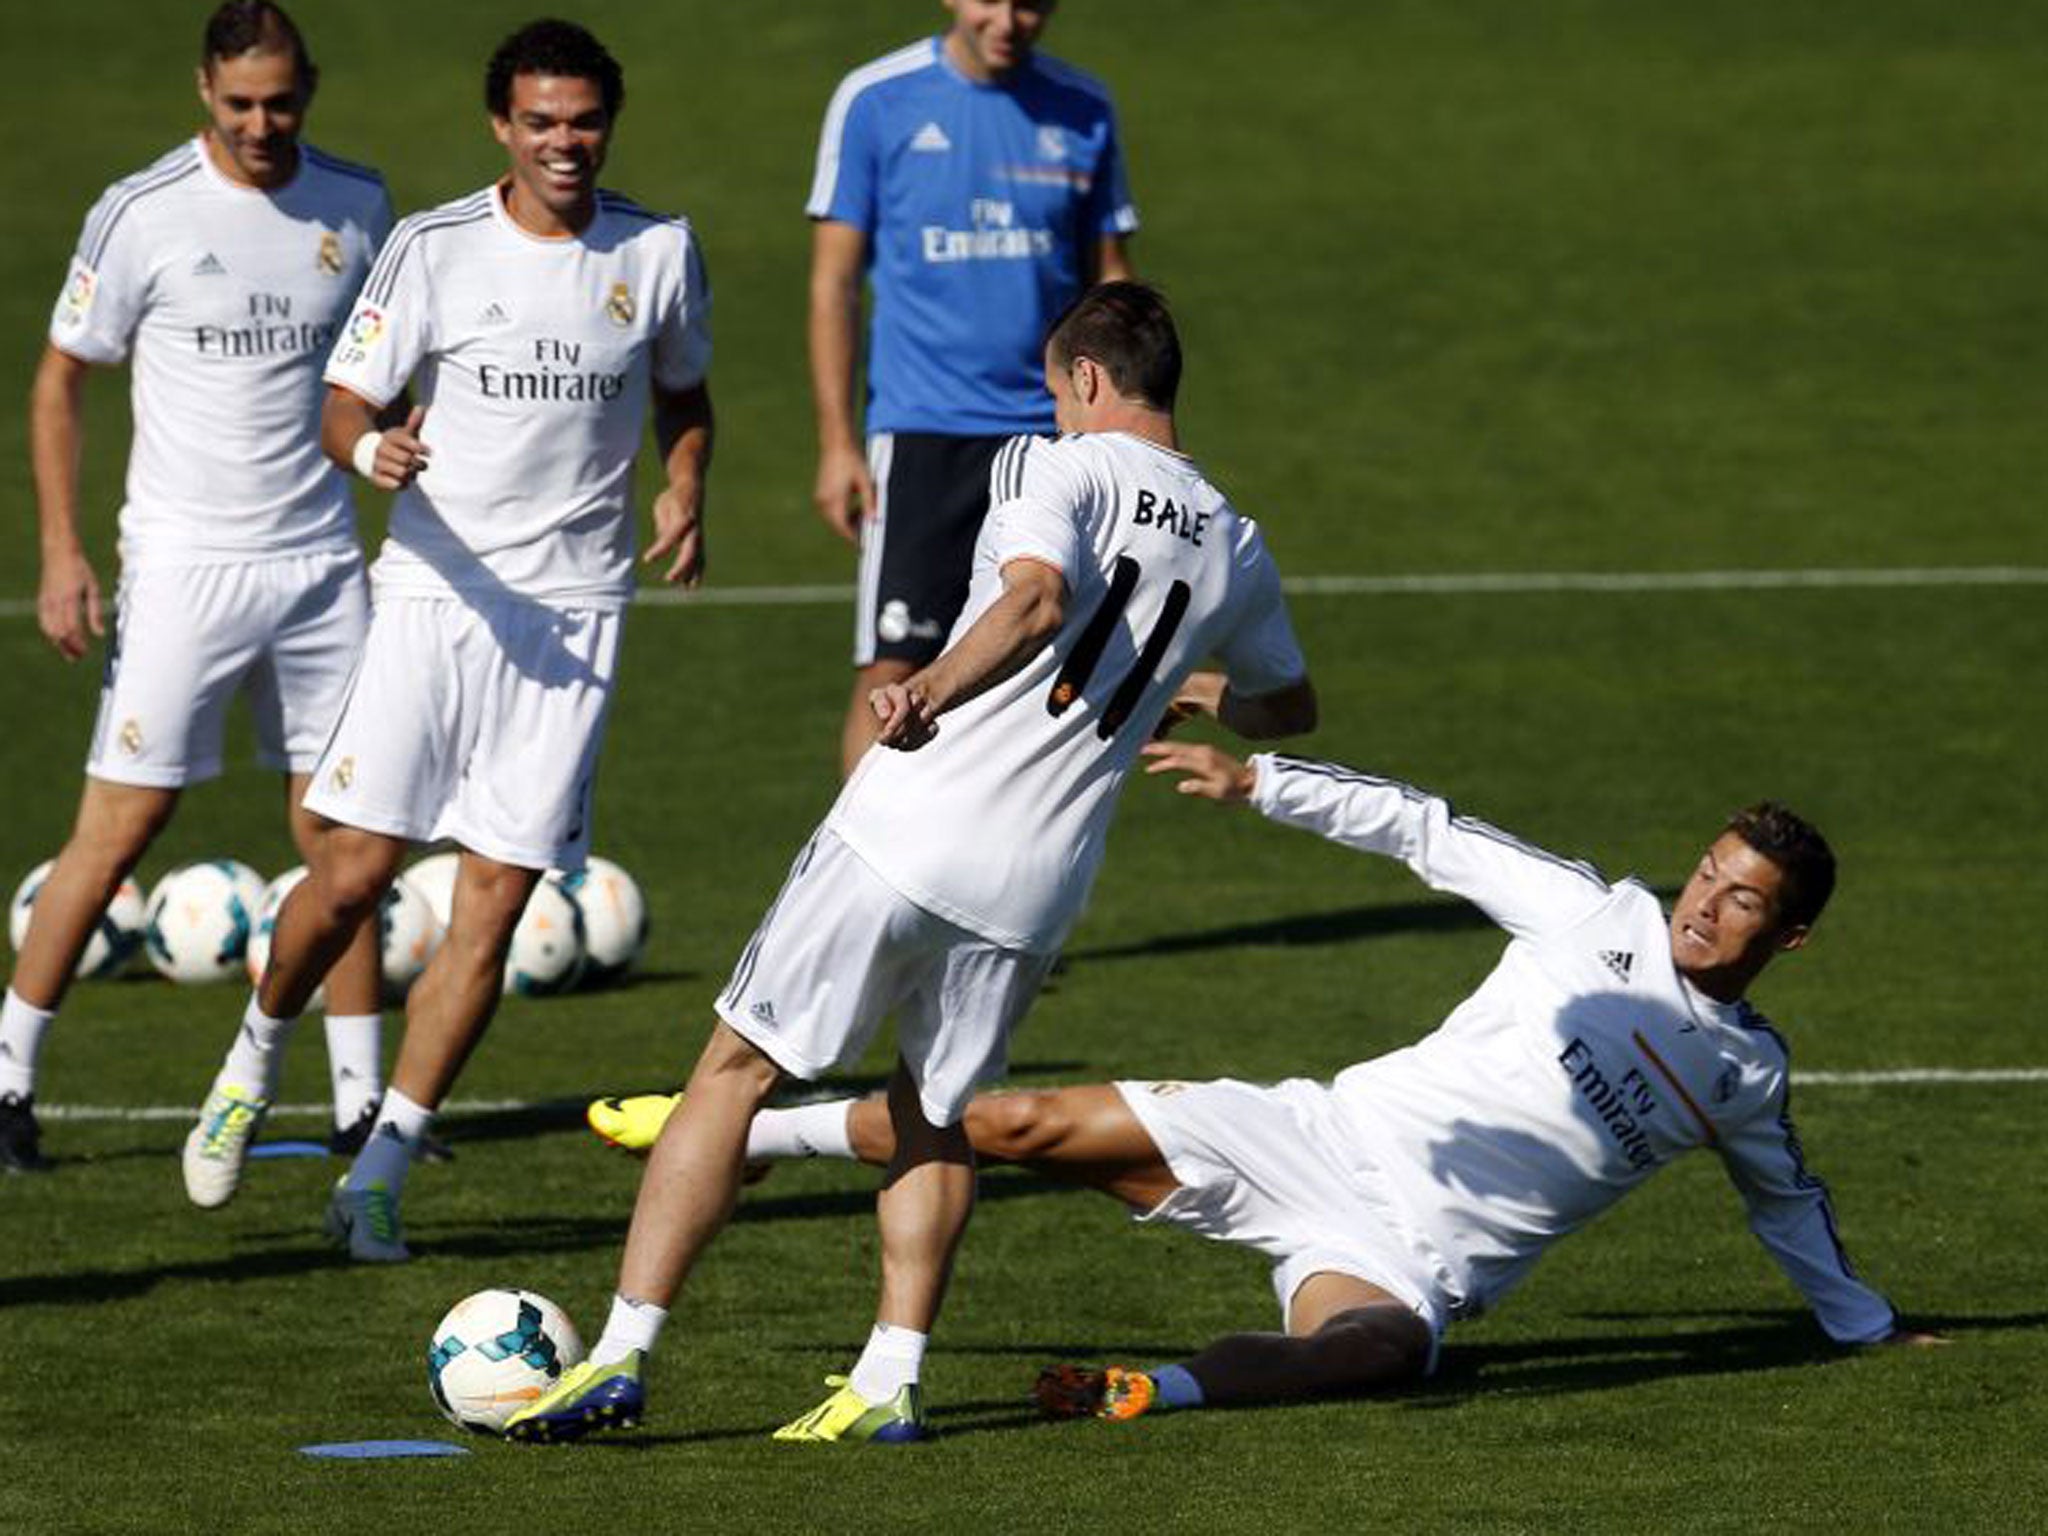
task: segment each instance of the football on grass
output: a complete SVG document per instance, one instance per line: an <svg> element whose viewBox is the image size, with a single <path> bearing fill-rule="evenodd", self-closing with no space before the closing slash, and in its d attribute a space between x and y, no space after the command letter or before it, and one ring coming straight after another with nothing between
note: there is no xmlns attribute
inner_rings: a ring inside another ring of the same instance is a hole
<svg viewBox="0 0 2048 1536"><path fill-rule="evenodd" d="M585 1348L568 1316L549 1299L531 1291L492 1288L472 1295L456 1304L433 1331L427 1355L429 1387L437 1407L456 1426L482 1433L500 1433L511 1416L547 1392L565 1371L582 1360Z"/></svg>

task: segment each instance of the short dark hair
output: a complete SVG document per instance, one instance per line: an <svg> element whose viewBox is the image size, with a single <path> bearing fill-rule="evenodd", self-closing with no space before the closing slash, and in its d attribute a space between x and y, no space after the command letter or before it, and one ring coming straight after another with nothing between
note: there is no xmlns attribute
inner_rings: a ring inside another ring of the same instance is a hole
<svg viewBox="0 0 2048 1536"><path fill-rule="evenodd" d="M486 71L485 100L488 111L497 118L509 118L513 78L522 74L548 75L596 81L607 118L616 118L623 108L625 91L622 67L590 31L576 24L556 19L541 19L528 24L506 38L492 55Z"/></svg>
<svg viewBox="0 0 2048 1536"><path fill-rule="evenodd" d="M1160 411L1174 408L1182 367L1181 349L1174 321L1163 295L1147 284L1121 280L1100 284L1084 292L1053 323L1046 343L1054 361L1064 368L1084 356L1104 368L1118 394L1140 399Z"/></svg>
<svg viewBox="0 0 2048 1536"><path fill-rule="evenodd" d="M299 29L282 7L267 0L226 0L208 18L202 36L201 65L210 75L216 60L235 58L252 51L287 52L292 56L301 89L310 92L317 80L318 71L309 54Z"/></svg>
<svg viewBox="0 0 2048 1536"><path fill-rule="evenodd" d="M1787 925L1805 927L1814 924L1828 902L1836 881L1836 858L1821 831L1779 802L1762 800L1732 815L1725 828L1779 868L1785 877L1782 915Z"/></svg>

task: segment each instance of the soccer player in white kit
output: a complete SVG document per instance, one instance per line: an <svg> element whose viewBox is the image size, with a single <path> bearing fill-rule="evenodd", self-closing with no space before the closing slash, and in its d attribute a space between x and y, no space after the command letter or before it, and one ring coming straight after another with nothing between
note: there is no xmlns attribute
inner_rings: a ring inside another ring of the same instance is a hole
<svg viewBox="0 0 2048 1536"><path fill-rule="evenodd" d="M1492 1308L1546 1251L1682 1154L1703 1147L1718 1153L1747 1207L1751 1229L1805 1297L1829 1338L1845 1344L1938 1342L1899 1325L1892 1306L1857 1275L1841 1245L1826 1188L1808 1169L1788 1112L1788 1048L1745 995L1771 958L1802 946L1834 883L1834 857L1816 831L1782 807L1765 803L1736 815L1701 857L1667 917L1649 888L1531 848L1416 788L1326 763L1263 755L1243 764L1210 746L1155 743L1148 772L1182 773L1182 792L1254 807L1271 820L1405 862L1431 887L1470 899L1512 936L1497 968L1436 1030L1413 1046L1346 1068L1332 1083L1128 1082L976 1097L964 1121L977 1154L1102 1188L1139 1216L1268 1253L1285 1332L1229 1335L1187 1361L1153 1368L1054 1366L1039 1377L1039 1402L1052 1416L1126 1418L1162 1409L1353 1393L1416 1381L1431 1369L1445 1324ZM757 1116L745 1155L752 1161L827 1153L887 1166L895 1145L885 1105L874 1100L818 1103Z"/></svg>
<svg viewBox="0 0 2048 1536"><path fill-rule="evenodd" d="M243 1129L233 1138L187 1144L187 1191L203 1205L228 1199L277 1080L283 1039L352 925L375 906L414 840L449 837L462 849L447 936L408 998L406 1033L375 1128L329 1203L328 1229L359 1261L405 1260L398 1205L410 1155L499 1003L505 953L529 894L549 866L579 868L587 851L592 785L633 577L633 463L651 403L667 483L653 504L655 538L644 554L671 581L694 585L702 569L701 509L712 431L708 281L688 222L652 213L596 185L625 90L619 65L585 29L563 22L535 22L504 41L486 69L486 104L511 168L500 182L398 224L330 358L323 438L330 456L399 495L372 577L376 611L345 707L315 771L306 806L335 825L327 852L280 910L268 967L202 1112L202 1126L225 1116ZM403 425L379 432L375 418L411 381L424 397Z"/></svg>
<svg viewBox="0 0 2048 1536"><path fill-rule="evenodd" d="M888 1093L896 1153L878 1206L884 1270L877 1324L844 1386L777 1434L787 1440L893 1442L923 1437L920 1363L974 1195L973 1153L959 1119L976 1085L1002 1073L1007 1042L1082 906L1101 858L1117 794L1146 738L1174 704L1205 709L1242 737L1269 738L1312 728L1316 701L1263 537L1178 449L1172 411L1180 373L1179 344L1163 300L1143 285L1116 281L1085 293L1053 327L1044 368L1066 438L1016 440L996 457L969 597L946 650L927 668L873 695L882 730L794 867L716 1004L720 1021L654 1151L641 1187L611 1315L588 1360L506 1428L515 1439L561 1439L637 1421L643 1407L640 1366L693 1262L725 1222L738 1189L749 1122L783 1075L809 1079L859 1056L885 1014L896 1013L899 1056ZM1189 695L1180 686L1198 660L1219 656L1230 681Z"/></svg>
<svg viewBox="0 0 2048 1536"><path fill-rule="evenodd" d="M368 619L368 597L346 481L319 452L320 367L392 221L381 177L299 141L317 74L295 25L277 5L235 0L212 13L204 27L197 89L207 117L203 131L104 193L88 217L53 317L32 394L31 437L43 549L38 611L43 634L66 660L79 660L105 628L100 586L76 528L85 377L93 369L131 361L133 434L120 527L121 580L81 802L73 830L40 891L0 1016L0 1167L44 1170L33 1107L39 1052L81 956L114 893L170 818L184 788L220 774L224 718L236 692L249 694L264 764L286 771L290 830L303 858L314 858L324 833L296 804L335 716ZM379 979L374 925L359 927L328 991L328 1039L335 1072L337 1131L351 1125L379 1088Z"/></svg>

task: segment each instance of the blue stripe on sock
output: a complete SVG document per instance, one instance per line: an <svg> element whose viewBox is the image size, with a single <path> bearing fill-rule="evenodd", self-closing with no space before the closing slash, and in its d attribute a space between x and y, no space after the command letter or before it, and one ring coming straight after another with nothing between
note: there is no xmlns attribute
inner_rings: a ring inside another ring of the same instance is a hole
<svg viewBox="0 0 2048 1536"><path fill-rule="evenodd" d="M1149 1369L1146 1373L1152 1378L1156 1391L1155 1408L1176 1409L1201 1407L1204 1401L1204 1394L1198 1381L1185 1367L1178 1364L1168 1364Z"/></svg>

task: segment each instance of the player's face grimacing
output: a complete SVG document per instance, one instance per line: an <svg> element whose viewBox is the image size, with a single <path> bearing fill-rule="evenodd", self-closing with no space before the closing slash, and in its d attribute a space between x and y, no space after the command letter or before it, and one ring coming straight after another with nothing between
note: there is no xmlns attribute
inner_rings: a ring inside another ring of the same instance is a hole
<svg viewBox="0 0 2048 1536"><path fill-rule="evenodd" d="M1731 831L1718 838L1704 854L1675 902L1668 927L1676 969L1709 995L1725 1002L1740 997L1748 984L1775 953L1802 945L1808 929L1786 923L1782 917L1785 876L1780 866Z"/></svg>
<svg viewBox="0 0 2048 1536"><path fill-rule="evenodd" d="M538 235L568 235L585 226L594 212L597 177L605 160L612 128L598 81L577 77L522 73L512 78L508 117L493 117L493 131L510 156L510 179L506 197L508 211L521 226Z"/></svg>
<svg viewBox="0 0 2048 1536"><path fill-rule="evenodd" d="M977 79L1002 79L1026 62L1049 19L1057 0L945 0L955 19L951 33L954 62Z"/></svg>
<svg viewBox="0 0 2048 1536"><path fill-rule="evenodd" d="M264 190L280 187L295 175L298 161L297 144L311 92L303 87L294 57L284 52L252 51L230 58L214 58L198 72L199 95L209 114L209 135L217 151L213 159L220 170L234 180Z"/></svg>

